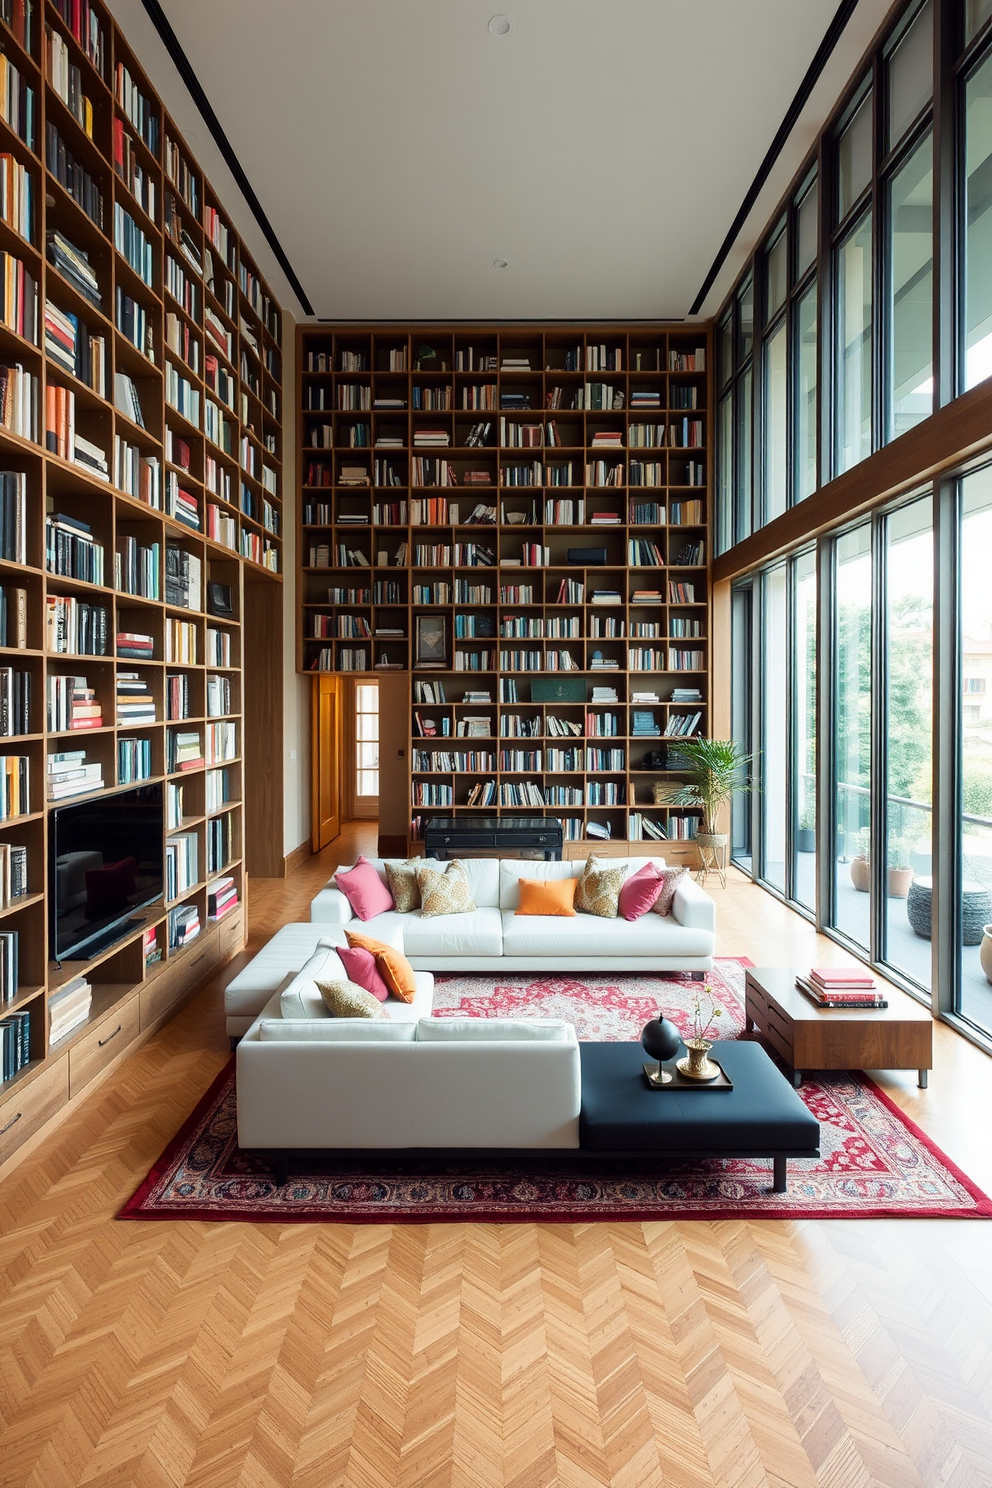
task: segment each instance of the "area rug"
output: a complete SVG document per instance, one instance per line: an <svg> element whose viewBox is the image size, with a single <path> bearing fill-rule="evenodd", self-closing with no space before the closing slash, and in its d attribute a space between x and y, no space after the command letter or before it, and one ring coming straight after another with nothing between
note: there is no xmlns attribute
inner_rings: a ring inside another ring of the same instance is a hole
<svg viewBox="0 0 992 1488"><path fill-rule="evenodd" d="M821 1158L790 1161L788 1193L771 1194L771 1162L751 1159L701 1160L678 1164L640 1154L634 1159L570 1152L494 1154L297 1153L286 1186L276 1186L267 1159L237 1147L235 1065L232 1058L123 1210L121 1218L347 1223L636 1221L698 1218L754 1218L991 1217L992 1203L866 1075L834 1072L805 1077L799 1094L821 1124ZM631 1040L660 1008L685 1031L701 986L682 974L659 977L438 977L434 1011L439 1016L558 1017L571 1019L583 1039ZM721 960L707 980L720 1013L720 1036L742 1036L744 961Z"/></svg>

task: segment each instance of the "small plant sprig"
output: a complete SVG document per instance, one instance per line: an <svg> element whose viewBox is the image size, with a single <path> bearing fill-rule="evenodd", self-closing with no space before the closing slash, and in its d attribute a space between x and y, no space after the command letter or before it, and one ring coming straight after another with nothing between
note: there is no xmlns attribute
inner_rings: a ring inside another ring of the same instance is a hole
<svg viewBox="0 0 992 1488"><path fill-rule="evenodd" d="M722 1015L723 1010L717 1004L712 988L707 983L694 1003L692 1012L693 1040L704 1041L717 1031L715 1025Z"/></svg>

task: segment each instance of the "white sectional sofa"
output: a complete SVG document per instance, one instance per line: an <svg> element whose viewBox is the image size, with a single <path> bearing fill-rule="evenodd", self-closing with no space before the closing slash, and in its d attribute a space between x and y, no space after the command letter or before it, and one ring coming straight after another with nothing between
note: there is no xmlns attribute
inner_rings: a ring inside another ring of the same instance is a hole
<svg viewBox="0 0 992 1488"><path fill-rule="evenodd" d="M581 875L583 862L464 858L464 863L476 909L470 913L423 919L419 910L403 914L391 910L365 921L354 918L347 898L330 883L311 901L311 921L324 927L356 930L382 940L397 937L413 968L434 971L531 971L544 969L597 972L672 970L702 972L712 968L715 945L715 906L713 900L688 874L679 885L669 917L650 912L635 921L612 920L581 913L567 917L517 915L520 878L558 880ZM631 874L650 860L664 867L664 859L610 858L610 864L624 865ZM383 859L370 859L383 882L387 883ZM445 863L422 861L443 870Z"/></svg>

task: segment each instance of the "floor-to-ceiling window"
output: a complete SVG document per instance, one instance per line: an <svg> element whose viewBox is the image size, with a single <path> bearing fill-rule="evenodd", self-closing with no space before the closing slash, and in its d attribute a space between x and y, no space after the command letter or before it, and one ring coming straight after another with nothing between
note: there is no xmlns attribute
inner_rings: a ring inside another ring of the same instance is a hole
<svg viewBox="0 0 992 1488"><path fill-rule="evenodd" d="M817 589L815 551L809 550L792 560L792 606L791 629L792 683L792 748L789 774L791 791L793 828L793 862L791 898L811 911L815 908L817 711L816 706L816 643Z"/></svg>
<svg viewBox="0 0 992 1488"><path fill-rule="evenodd" d="M753 639L753 585L749 581L734 587L731 604L731 736L745 753L754 754L753 718L754 698L753 688L754 668L752 651ZM731 857L746 871L751 871L753 861L751 797L737 792L732 800L731 813Z"/></svg>
<svg viewBox="0 0 992 1488"><path fill-rule="evenodd" d="M762 578L762 649L760 801L762 816L762 878L772 887L783 893L787 891L786 872L788 829L788 657L788 569L784 562L767 570Z"/></svg>
<svg viewBox="0 0 992 1488"><path fill-rule="evenodd" d="M992 374L992 274L989 269L992 258L992 55L988 55L966 80L964 91L964 137L965 171L963 212L964 284L963 320L964 386L969 389Z"/></svg>
<svg viewBox="0 0 992 1488"><path fill-rule="evenodd" d="M867 522L838 538L834 545L834 734L833 738L834 852L835 883L832 924L858 945L867 949L870 943L870 853L872 733L872 575L871 526Z"/></svg>
<svg viewBox="0 0 992 1488"><path fill-rule="evenodd" d="M985 1033L992 1034L992 987L981 969L980 952L983 925L992 923L992 658L992 468L986 467L961 480L959 657L960 661L960 818L961 898L958 931L961 947L958 1010Z"/></svg>

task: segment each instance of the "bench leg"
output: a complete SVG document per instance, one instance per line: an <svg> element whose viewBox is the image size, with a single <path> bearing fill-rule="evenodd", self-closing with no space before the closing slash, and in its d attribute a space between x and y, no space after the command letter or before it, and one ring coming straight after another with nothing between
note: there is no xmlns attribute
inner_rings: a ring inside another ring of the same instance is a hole
<svg viewBox="0 0 992 1488"><path fill-rule="evenodd" d="M280 1149L273 1151L272 1156L276 1183L280 1188L288 1182L288 1157L285 1150Z"/></svg>
<svg viewBox="0 0 992 1488"><path fill-rule="evenodd" d="M235 1051L240 1041L240 1036L229 1036L229 1048L231 1052Z"/></svg>
<svg viewBox="0 0 992 1488"><path fill-rule="evenodd" d="M693 971L689 974L692 981L697 982L702 982L705 978L705 973L701 971Z"/></svg>
<svg viewBox="0 0 992 1488"><path fill-rule="evenodd" d="M918 1072L918 1085L920 1089L928 1089L928 1070L921 1068Z"/></svg>
<svg viewBox="0 0 992 1488"><path fill-rule="evenodd" d="M773 1161L773 1183L772 1192L777 1193L785 1193L787 1189L787 1160L785 1156L774 1156Z"/></svg>

